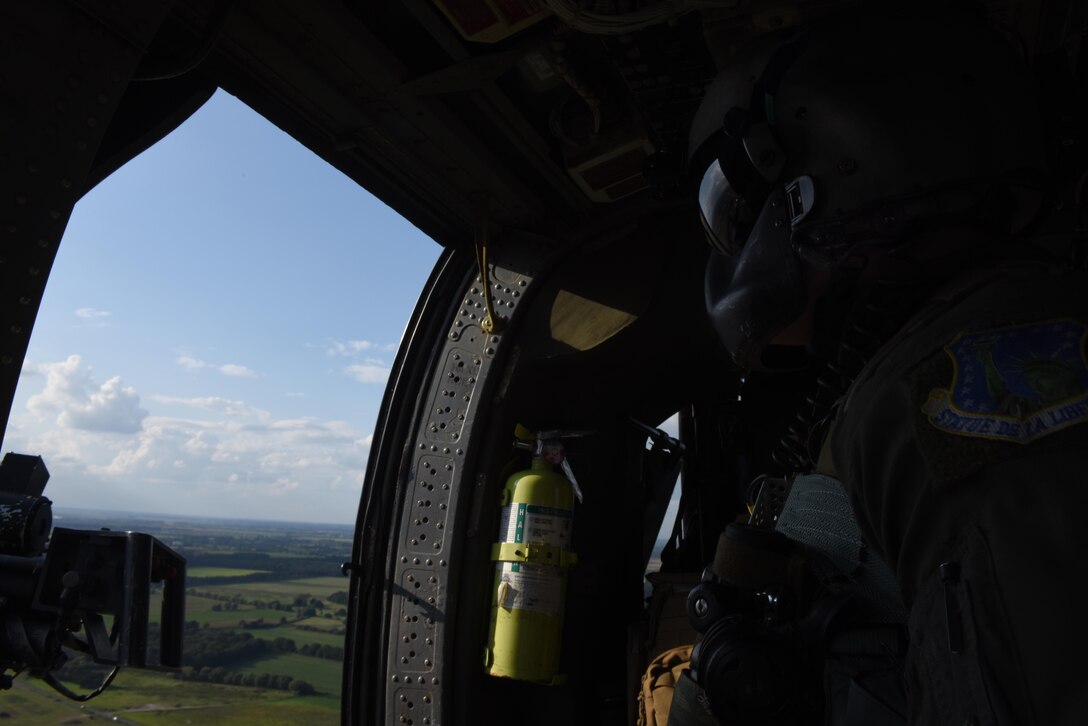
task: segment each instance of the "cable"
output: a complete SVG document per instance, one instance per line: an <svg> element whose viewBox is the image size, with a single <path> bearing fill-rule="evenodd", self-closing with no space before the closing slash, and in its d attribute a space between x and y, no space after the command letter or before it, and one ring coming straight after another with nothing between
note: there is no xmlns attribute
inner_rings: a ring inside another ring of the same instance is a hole
<svg viewBox="0 0 1088 726"><path fill-rule="evenodd" d="M48 673L41 679L59 693L69 699L79 702L86 702L100 695L112 682L120 669L120 666L115 666L111 672L97 688L88 694L78 694L70 690L54 677L52 673Z"/></svg>
<svg viewBox="0 0 1088 726"><path fill-rule="evenodd" d="M202 44L192 55L188 60L172 70L138 74L133 77L132 81L158 81L174 79L189 73L197 67L210 55L223 31L233 0L219 0L210 13Z"/></svg>
<svg viewBox="0 0 1088 726"><path fill-rule="evenodd" d="M497 331L500 321L494 310L489 273L488 250L488 225L489 221L486 202L482 200L479 206L479 214L476 235L476 252L477 262L479 267L486 314L486 318L482 321L481 327L485 334L490 334Z"/></svg>

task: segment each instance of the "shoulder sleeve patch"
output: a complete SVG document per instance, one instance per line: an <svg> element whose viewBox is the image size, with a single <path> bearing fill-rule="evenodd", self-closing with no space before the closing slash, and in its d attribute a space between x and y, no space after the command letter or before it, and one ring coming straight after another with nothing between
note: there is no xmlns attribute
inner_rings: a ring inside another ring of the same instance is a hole
<svg viewBox="0 0 1088 726"><path fill-rule="evenodd" d="M932 388L921 410L931 426L940 431L957 436L1022 444L1028 444L1054 432L1088 420L1088 358L1086 354L1088 326L1076 320L1062 319L961 334L943 349L951 359L952 375L946 387Z"/></svg>

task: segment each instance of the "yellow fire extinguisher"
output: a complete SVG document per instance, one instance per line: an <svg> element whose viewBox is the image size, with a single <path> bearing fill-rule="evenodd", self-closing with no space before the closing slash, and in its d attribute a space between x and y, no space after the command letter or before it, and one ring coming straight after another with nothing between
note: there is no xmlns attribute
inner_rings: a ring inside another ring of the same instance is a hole
<svg viewBox="0 0 1088 726"><path fill-rule="evenodd" d="M519 426L519 439L534 438L531 468L510 475L502 492L498 542L493 545L491 559L496 563L492 601L489 638L485 661L489 675L554 685L563 681L558 672L567 571L576 561L576 556L570 549L572 516L575 499L581 501L581 493L565 459L560 432L542 432L534 437ZM555 470L559 465L567 475Z"/></svg>

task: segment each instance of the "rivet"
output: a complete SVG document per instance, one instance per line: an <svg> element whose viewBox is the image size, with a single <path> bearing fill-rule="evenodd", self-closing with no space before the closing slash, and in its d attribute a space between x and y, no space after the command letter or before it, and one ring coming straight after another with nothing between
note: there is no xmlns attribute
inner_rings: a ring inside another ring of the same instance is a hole
<svg viewBox="0 0 1088 726"><path fill-rule="evenodd" d="M76 142L75 146L78 151L85 151L88 145L85 141L80 139Z"/></svg>
<svg viewBox="0 0 1088 726"><path fill-rule="evenodd" d="M108 95L104 93L100 93L96 99L100 105L104 105L108 103L109 99Z"/></svg>
<svg viewBox="0 0 1088 726"><path fill-rule="evenodd" d="M12 356L8 355L0 356L0 364L6 365L10 365L13 361Z"/></svg>
<svg viewBox="0 0 1088 726"><path fill-rule="evenodd" d="M439 684L439 680L437 677L433 677L431 683L432 681L432 685L437 685Z"/></svg>
<svg viewBox="0 0 1088 726"><path fill-rule="evenodd" d="M433 444L430 448L430 449L432 452L436 452L438 451L438 447L434 445Z"/></svg>
<svg viewBox="0 0 1088 726"><path fill-rule="evenodd" d="M403 703L407 702L407 698L406 696L402 694L400 697L400 701Z"/></svg>
<svg viewBox="0 0 1088 726"><path fill-rule="evenodd" d="M456 454L461 455L463 454L463 450L461 449L457 449L456 452Z"/></svg>
<svg viewBox="0 0 1088 726"><path fill-rule="evenodd" d="M420 685L424 684L425 680L421 675L417 680Z"/></svg>
<svg viewBox="0 0 1088 726"><path fill-rule="evenodd" d="M47 240L43 238L39 238L36 242L38 247L44 249L48 248L49 244Z"/></svg>
<svg viewBox="0 0 1088 726"><path fill-rule="evenodd" d="M91 128L96 128L98 124L97 118L93 116L89 116L86 121L86 125Z"/></svg>
<svg viewBox="0 0 1088 726"><path fill-rule="evenodd" d="M23 296L19 298L19 303L22 305L28 305L31 303L31 299L29 297Z"/></svg>
<svg viewBox="0 0 1088 726"><path fill-rule="evenodd" d="M424 450L426 449L426 445L422 443L419 444L419 449Z"/></svg>
<svg viewBox="0 0 1088 726"><path fill-rule="evenodd" d="M432 663L429 659L425 659L424 662L424 666L429 667L433 664Z"/></svg>
<svg viewBox="0 0 1088 726"><path fill-rule="evenodd" d="M37 172L39 168L35 162L28 162L26 167L28 172L32 174Z"/></svg>
<svg viewBox="0 0 1088 726"><path fill-rule="evenodd" d="M391 679L393 681L391 682L397 683L399 682L399 678L397 675L393 675Z"/></svg>
<svg viewBox="0 0 1088 726"><path fill-rule="evenodd" d="M420 563L420 559L418 558L413 558L413 564L418 566Z"/></svg>
<svg viewBox="0 0 1088 726"><path fill-rule="evenodd" d="M22 330L21 326L16 325L12 325L10 329L10 330L12 334L17 335L21 334Z"/></svg>
<svg viewBox="0 0 1088 726"><path fill-rule="evenodd" d="M39 275L40 271L37 267L31 267L27 269L28 276L35 277Z"/></svg>
<svg viewBox="0 0 1088 726"><path fill-rule="evenodd" d="M62 178L60 181L61 188L68 189L72 187L72 181L66 178Z"/></svg>

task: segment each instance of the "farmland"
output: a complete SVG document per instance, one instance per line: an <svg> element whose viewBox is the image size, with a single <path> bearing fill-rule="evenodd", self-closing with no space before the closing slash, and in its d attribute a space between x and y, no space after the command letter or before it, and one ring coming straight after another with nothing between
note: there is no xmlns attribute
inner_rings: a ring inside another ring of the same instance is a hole
<svg viewBox="0 0 1088 726"><path fill-rule="evenodd" d="M83 706L60 697L39 680L20 676L12 690L0 693L0 718L28 724L76 724L100 719L132 724L329 724L338 723L348 580L339 575L339 564L350 557L351 527L289 524L61 511L57 525L85 529L105 527L151 533L188 560L184 667L177 674L124 669L102 695ZM88 692L105 673L80 655L57 674L75 692ZM149 619L158 624L161 595L153 598Z"/></svg>

